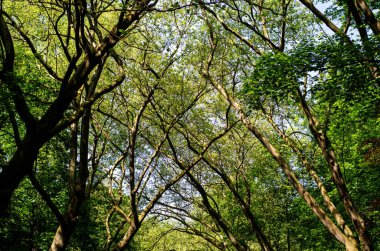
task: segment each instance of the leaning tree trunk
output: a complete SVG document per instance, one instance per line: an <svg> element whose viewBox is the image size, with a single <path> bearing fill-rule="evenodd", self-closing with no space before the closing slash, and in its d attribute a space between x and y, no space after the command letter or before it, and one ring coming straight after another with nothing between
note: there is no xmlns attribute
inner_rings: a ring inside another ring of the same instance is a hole
<svg viewBox="0 0 380 251"><path fill-rule="evenodd" d="M302 198L303 198L310 208L330 233L340 242L345 245L347 251L355 251L359 250L356 241L352 240L339 229L323 210L315 199L302 185L295 174L279 151L271 143L268 138L264 135L253 125L244 112L240 105L224 88L220 83L216 83L211 77L207 68L201 73L225 99L236 111L240 120L244 125L260 142L271 155L282 169L288 180ZM208 67L210 66L212 59L212 55L209 56Z"/></svg>
<svg viewBox="0 0 380 251"><path fill-rule="evenodd" d="M298 95L300 100L300 104L305 115L308 121L310 130L318 144L327 163L330 168L332 179L337 189L345 209L353 224L359 237L360 242L362 246L365 251L372 251L372 244L367 228L365 221L356 208L351 198L334 151L328 138L325 132L321 131L323 130L318 127L318 122L314 115L311 112L307 103L300 90L298 90Z"/></svg>

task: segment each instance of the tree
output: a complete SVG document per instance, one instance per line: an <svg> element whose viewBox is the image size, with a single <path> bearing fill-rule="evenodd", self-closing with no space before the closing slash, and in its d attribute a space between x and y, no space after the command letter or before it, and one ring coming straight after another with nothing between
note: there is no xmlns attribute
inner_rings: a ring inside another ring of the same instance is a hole
<svg viewBox="0 0 380 251"><path fill-rule="evenodd" d="M366 251L371 249L371 243L363 217L359 214L350 197L335 153L331 146L330 140L319 124L317 119L313 114L304 94L300 90L296 91L302 83L298 82L302 75L297 73L304 69L294 68L301 65L290 61L282 51L287 47L282 44L285 39L285 28L282 34L283 38L279 41L275 39L271 40L265 24L265 19L262 27L258 28L258 17L262 14L261 10L267 8L263 3L256 5L251 3L247 3L256 12L246 12L244 8L239 8L237 4L227 2L228 7L226 13L231 16L236 13L236 18L232 17L230 20L236 21L262 39L262 43L270 48L274 52L274 56L264 62L273 64L266 69L273 73L260 72L260 63L254 66L254 71L259 74L250 76L257 85L252 88L248 85L250 93L247 98L257 100L259 104L267 97L276 102L286 103L283 97L287 95L294 100L298 100L306 120L309 124L309 129L330 168L333 179L347 214L350 218L359 236L360 241ZM326 221L325 214L321 207L317 205L315 200L302 186L282 155L270 141L256 126L251 123L243 108L233 96L226 90L224 86L212 77L210 72L216 56L216 50L219 42L214 34L212 25L208 22L210 34L211 53L203 73L204 76L236 110L245 125L272 155L287 175L290 182L324 224L336 238L346 245L347 249L356 249L357 245L351 230L345 224L341 216L335 215L345 234L341 235L332 221ZM232 28L232 24L227 23L214 9L202 4L205 10L218 20L222 27L233 34L236 38L250 47L259 57L258 62L265 58L264 52L248 40L240 33ZM311 171L311 175L317 184L322 184L310 166L307 162L300 149L295 147L283 133L274 126L275 130L303 161L305 166ZM331 204L330 211L335 212L335 207L330 203L325 189L320 185L321 192L325 198L325 203ZM280 21L288 12L289 4L283 3L282 7L286 9L279 17ZM372 77L376 79L376 68L370 66ZM305 82L304 92L307 93L308 83ZM253 25L245 20L252 20ZM275 7L269 8L274 11ZM258 96L264 94L269 96ZM346 41L350 40L345 36ZM256 19L253 15L257 15ZM257 87L260 89L252 89Z"/></svg>
<svg viewBox="0 0 380 251"><path fill-rule="evenodd" d="M379 116L377 3L358 1L332 1L324 12L317 9L321 5L307 1L110 1L28 1L3 1L0 15L1 83L5 86L0 91L0 200L2 219L0 245L14 250L35 248L57 250L71 249L118 250L187 249L214 250L309 250L320 249L373 250L378 248L379 215L378 154Z"/></svg>
<svg viewBox="0 0 380 251"><path fill-rule="evenodd" d="M59 84L54 101L48 106L40 117L36 118L26 100L19 82L14 76L15 49L12 36L5 20L4 6L2 6L0 23L1 27L1 40L5 54L1 76L2 83L10 92L18 115L26 128L25 134L15 141L18 142L17 149L9 161L3 166L0 175L1 211L3 216L8 206L13 192L17 188L19 183L32 169L33 164L37 157L39 149L48 141L73 122L79 119L84 112L85 108L89 106L104 93L108 92L123 82L125 76L122 72L117 76L115 82L95 91L82 102L78 112L65 116L73 100L77 97L79 89L87 85L95 89L101 74L93 80L92 84L87 81L91 74L95 71L102 72L103 67L113 48L126 34L136 21L142 17L147 9L153 7L149 1L137 1L123 6L122 10L115 13L115 25L108 31L101 30L101 12L97 12L111 7L101 3L99 7L94 5L87 6L85 1L69 4L41 3L40 6L53 10L57 8L53 16L45 16L55 31L59 50L68 62L60 67L67 69L63 73L57 72L40 55L32 41L21 29L15 21L12 22L16 29L45 69ZM62 13L68 13L68 17L63 27L59 26ZM90 13L98 14L91 17ZM87 32L92 30L96 33ZM12 21L12 17L8 16Z"/></svg>

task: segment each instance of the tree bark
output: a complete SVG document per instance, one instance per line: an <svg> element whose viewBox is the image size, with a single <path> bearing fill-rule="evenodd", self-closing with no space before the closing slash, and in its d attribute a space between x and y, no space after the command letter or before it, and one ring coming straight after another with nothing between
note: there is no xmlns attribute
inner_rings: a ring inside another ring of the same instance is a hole
<svg viewBox="0 0 380 251"><path fill-rule="evenodd" d="M77 95L77 91L86 83L88 77L96 66L100 64L104 55L110 51L124 36L124 31L140 18L141 16L149 7L150 0L144 0L131 3L133 10L123 10L120 14L120 18L115 26L111 29L109 34L101 41L94 51L86 50L86 54L82 61L75 68L76 60L71 62L62 81L59 93L54 101L47 110L40 120L35 120L30 112L21 90L17 83L11 82L5 83L13 95L17 112L25 124L27 130L26 135L22 141L11 159L2 169L0 175L0 217L6 213L13 193L23 178L32 170L33 164L37 157L39 149L48 141L65 128L57 129L57 125L62 121L65 112L68 108L73 100ZM1 8L0 17L0 38L6 50L6 57L1 70L1 80L13 73L14 49L11 36L3 17L3 12ZM77 53L81 53L81 49L77 47ZM80 54L78 54L76 59L80 59Z"/></svg>
<svg viewBox="0 0 380 251"><path fill-rule="evenodd" d="M270 143L269 139L260 132L250 121L245 114L239 103L224 89L224 87L214 81L209 74L209 68L213 59L213 54L211 54L208 60L208 64L202 74L225 99L236 111L240 120L246 127L260 142L271 155L282 169L289 181L299 194L304 200L330 233L340 242L345 245L347 250L353 251L358 249L354 242L343 233L340 230L328 216L313 197L302 185L280 152Z"/></svg>
<svg viewBox="0 0 380 251"><path fill-rule="evenodd" d="M37 138L33 135L27 134L22 141L20 147L18 147L14 155L10 161L2 168L0 175L0 217L3 217L7 215L7 210L10 203L13 192L19 185L23 178L29 174L32 170L34 162L37 157L38 153L40 147L42 147L42 142L38 142L35 138Z"/></svg>
<svg viewBox="0 0 380 251"><path fill-rule="evenodd" d="M81 123L80 146L78 169L76 172L77 160L77 122L73 124L72 128L71 143L71 156L69 168L70 170L70 200L67 212L65 216L66 225L60 225L57 230L51 246L50 250L54 251L61 250L65 250L78 221L80 214L80 209L85 200L86 190L86 183L89 175L88 166L88 146L91 111L90 107L86 109L82 118ZM88 97L92 93L87 93Z"/></svg>
<svg viewBox="0 0 380 251"><path fill-rule="evenodd" d="M298 95L300 100L300 104L306 117L308 121L310 130L318 144L327 163L330 168L331 173L333 181L337 189L346 211L348 215L353 223L357 233L359 237L360 242L364 250L368 251L372 250L372 244L365 222L363 218L358 211L352 201L347 187L345 182L338 162L328 137L318 126L318 121L311 112L307 103L302 94L300 90L298 90Z"/></svg>
<svg viewBox="0 0 380 251"><path fill-rule="evenodd" d="M247 251L246 245L243 245L234 235L229 229L229 228L225 222L222 217L211 205L208 199L208 195L204 188L203 187L193 175L189 172L188 171L187 175L190 179L193 184L193 185L198 191L201 195L202 199L202 202L210 216L214 219L226 235L227 237L231 242L234 247L239 251ZM181 169L185 168L182 165ZM176 164L180 165L182 164L178 163Z"/></svg>
<svg viewBox="0 0 380 251"><path fill-rule="evenodd" d="M353 235L352 231L346 223L342 216L332 201L322 181L319 177L315 170L314 166L309 162L300 149L296 146L295 142L283 133L278 127L273 120L271 116L268 116L262 107L263 112L267 115L267 119L279 136L281 136L284 141L293 151L298 157L309 173L311 177L317 185L323 198L324 202L326 206L334 217L336 221L347 236L350 239L355 242L357 241Z"/></svg>
<svg viewBox="0 0 380 251"><path fill-rule="evenodd" d="M255 234L260 246L263 251L272 251L273 249L270 242L261 229L249 207L242 197L240 195L237 190L233 187L232 182L228 176L210 163L211 162L204 157L203 156L203 161L215 172L219 175L224 182L233 194L236 200L243 211L245 216L249 223L252 229L252 230ZM189 146L194 153L199 154L199 152L194 148L190 146Z"/></svg>

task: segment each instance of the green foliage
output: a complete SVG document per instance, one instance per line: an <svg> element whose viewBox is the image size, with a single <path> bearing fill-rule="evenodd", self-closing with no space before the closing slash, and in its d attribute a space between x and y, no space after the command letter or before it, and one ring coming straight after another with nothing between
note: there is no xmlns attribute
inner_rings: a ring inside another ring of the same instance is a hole
<svg viewBox="0 0 380 251"><path fill-rule="evenodd" d="M210 44L215 42L214 61L209 64L211 78L222 85L231 96L237 96L248 105L248 118L280 152L307 191L311 193L323 208L323 202L318 189L303 164L266 119L261 110L273 116L274 123L290 138L313 165L339 210L345 213L327 165L308 127L307 120L299 106L299 92L303 94L320 126L327 134L335 151L353 201L367 221L376 249L380 249L380 201L379 164L380 160L379 125L380 98L379 81L374 79L379 63L378 38L371 37L362 45L356 39L352 45L322 33L314 39L309 38L319 30L311 14L300 7L297 1L262 1L263 7L246 0L240 3L217 1L209 6L235 32L245 39L245 43L225 30L221 24L203 9L179 7L188 3L181 1L163 1L156 8L179 8L175 11L150 11L129 30L121 30L125 40L115 46L103 68L97 90L110 85L119 71L118 58L122 61L127 80L112 92L102 96L92 107L92 113L88 156L93 184L81 209L79 220L68 246L68 250L101 250L107 247L108 238L112 239L112 247L123 237L130 225L124 215L130 216L130 192L132 183L137 183L145 168L149 166L137 194L137 209L140 213L157 191L182 169L174 164L174 154L186 164L193 162L195 155L214 137L228 128L229 132L202 154L207 161L200 159L191 171L207 192L212 205L236 239L253 250L260 248L252 227L232 189L247 203L258 224L276 250L341 250L343 245L335 241L298 194L293 189L271 155L245 127L231 105L200 74L210 56ZM75 45L73 28L67 22L75 8L65 2L48 9L41 1L28 1L28 11L22 12L26 1L7 1L3 6L27 33L38 52L34 54L14 27L11 31L15 41L16 57L15 72L9 78L20 86L32 115L39 120L59 93L62 83L49 75L39 60L43 59L60 76L64 76L68 63L61 46L67 42L68 54L73 53ZM217 250L205 237L228 250L235 249L228 237L208 213L197 191L185 177L164 194L126 250ZM15 250L48 249L59 223L29 181L25 179L15 193L8 218L0 223L0 249ZM33 172L63 215L66 211L69 199L69 130L64 130L40 149ZM18 129L22 141L27 129L18 115L10 88L0 88L0 166L8 162L17 148L15 137ZM123 3L100 1L101 10L89 3L83 38L77 45L99 32L101 40L108 34L119 17L118 12ZM346 21L345 1L334 1L326 14L336 20ZM272 48L281 43L281 33L286 32L284 50ZM146 105L138 127L133 127L145 101ZM252 55L248 42L258 47L261 55ZM379 3L368 1L371 8L378 9ZM84 101L84 93L77 93L79 103ZM229 185L220 177L221 173L230 179ZM73 105L63 115L74 114ZM157 150L157 156L149 163L152 153ZM146 102L148 94L154 88L153 96ZM63 40L59 41L55 33L62 33ZM133 171L135 176L133 181L128 181ZM135 132L136 143L130 145ZM98 30L92 27L99 20ZM134 150L133 163L131 153L131 146ZM124 161L115 164L121 156ZM106 229L107 216L110 229Z"/></svg>
<svg viewBox="0 0 380 251"><path fill-rule="evenodd" d="M12 200L10 214L6 221L0 223L0 232L5 233L1 235L0 243L8 248L6 250L29 250L33 248L40 250L47 250L50 246L53 237L58 224L56 219L38 192L34 188L29 179L24 179L16 191ZM35 165L35 175L40 184L48 193L61 212L65 211L67 200L67 190L65 185L67 181L67 160L68 156L65 144L67 135L64 132L41 149L40 153Z"/></svg>
<svg viewBox="0 0 380 251"><path fill-rule="evenodd" d="M242 92L244 94L247 101L254 109L258 109L265 100L270 99L275 102L286 102L286 100L292 99L299 85L299 79L304 71L302 69L304 62L302 58L295 58L284 53L270 53L256 59L254 69L251 75L245 80Z"/></svg>
<svg viewBox="0 0 380 251"><path fill-rule="evenodd" d="M56 221L54 220L54 216L47 207L45 203L35 191L29 180L25 180L16 191L12 201L10 213L6 221L0 222L0 242L2 247L7 247L7 250L30 250L33 248L40 250L47 250L54 235L54 232L56 228Z"/></svg>
<svg viewBox="0 0 380 251"><path fill-rule="evenodd" d="M188 234L184 231L181 231L176 222L170 221L161 221L154 217L147 220L141 230L135 238L135 241L132 246L130 250L153 251L175 250L182 251L194 250L201 251L213 251L217 249L198 236L194 235L193 236Z"/></svg>
<svg viewBox="0 0 380 251"><path fill-rule="evenodd" d="M345 102L360 102L365 95L366 101L362 108L362 111L369 110L374 111L373 106L379 103L379 90L377 81L371 75L370 68L378 65L366 59L366 54L360 47L353 45L347 45L339 41L327 41L317 42L309 41L299 44L293 49L286 53L270 53L258 58L255 62L255 66L252 73L245 79L242 94L247 102L255 109L265 100L269 99L277 103L290 102L295 99L295 94L298 88L304 88L305 81L310 81L307 86L314 98L320 102L337 102L342 99Z"/></svg>
<svg viewBox="0 0 380 251"><path fill-rule="evenodd" d="M375 180L379 179L378 172L378 165L372 161L378 157L378 148L377 144L379 132L378 119L378 109L380 102L379 82L373 78L373 72L379 64L369 59L373 56L378 57L374 41L364 46L343 44L343 42L331 39L320 42L309 40L284 53L268 53L256 59L253 70L245 79L240 96L252 110L271 109L275 103L278 120L285 119L292 127L298 124L302 126L302 120L297 113L287 114L297 107L295 102L298 102L297 90L303 93L326 130L336 152L354 200L361 212L366 212L372 233L377 232L379 218L378 209L379 188ZM301 245L303 249L324 250L338 250L339 246L330 242L321 241L328 238L329 234L319 226L315 218L310 216L307 208L297 198L289 202L290 208L295 208L295 215L288 211L288 215L297 222L297 227L288 229L296 246ZM325 161L316 159L318 174L329 177ZM326 186L331 190L331 194L338 200L337 191L327 183ZM264 222L277 222L268 220ZM338 205L342 211L342 205ZM273 235L274 240L278 239Z"/></svg>

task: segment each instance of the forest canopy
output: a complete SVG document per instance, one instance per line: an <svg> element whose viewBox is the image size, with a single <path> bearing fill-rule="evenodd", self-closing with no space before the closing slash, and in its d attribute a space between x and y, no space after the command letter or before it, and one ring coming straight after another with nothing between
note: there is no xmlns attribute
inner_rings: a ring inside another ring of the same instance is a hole
<svg viewBox="0 0 380 251"><path fill-rule="evenodd" d="M372 0L248 0L186 1L154 0L1 0L0 23L0 250L239 250L331 250L380 250L380 2Z"/></svg>

